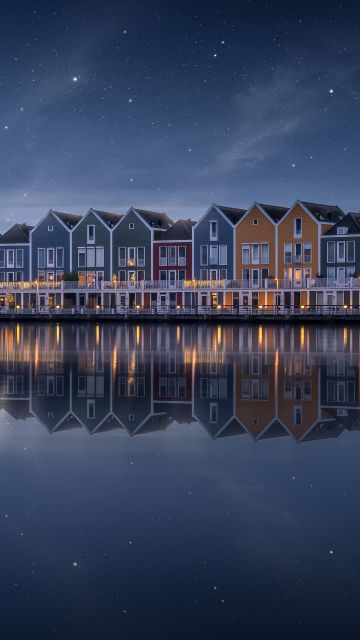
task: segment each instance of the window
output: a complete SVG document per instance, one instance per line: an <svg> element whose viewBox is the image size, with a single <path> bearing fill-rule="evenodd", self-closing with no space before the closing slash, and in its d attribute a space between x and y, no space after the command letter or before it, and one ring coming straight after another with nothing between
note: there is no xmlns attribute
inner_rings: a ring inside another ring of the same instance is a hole
<svg viewBox="0 0 360 640"><path fill-rule="evenodd" d="M250 269L248 268L242 270L242 274L243 280L249 280L250 278Z"/></svg>
<svg viewBox="0 0 360 640"><path fill-rule="evenodd" d="M327 270L327 278L330 279L335 279L336 277L336 268L334 267L328 267Z"/></svg>
<svg viewBox="0 0 360 640"><path fill-rule="evenodd" d="M186 247L184 246L180 246L178 249L178 265L181 266L185 266L186 264Z"/></svg>
<svg viewBox="0 0 360 640"><path fill-rule="evenodd" d="M90 244L94 244L95 242L95 225L87 225L87 243Z"/></svg>
<svg viewBox="0 0 360 640"><path fill-rule="evenodd" d="M337 261L340 262L344 262L345 260L345 242L343 241L337 243Z"/></svg>
<svg viewBox="0 0 360 640"><path fill-rule="evenodd" d="M219 265L227 265L227 245L219 245Z"/></svg>
<svg viewBox="0 0 360 640"><path fill-rule="evenodd" d="M298 264L302 262L302 244L300 243L296 243L295 246L295 263L299 263Z"/></svg>
<svg viewBox="0 0 360 640"><path fill-rule="evenodd" d="M292 243L290 243L286 242L285 244L284 242L284 260L285 264L293 263L292 262Z"/></svg>
<svg viewBox="0 0 360 640"><path fill-rule="evenodd" d="M253 269L252 272L252 282L254 286L258 286L259 284L259 269Z"/></svg>
<svg viewBox="0 0 360 640"><path fill-rule="evenodd" d="M85 249L78 249L78 267L86 267L86 254Z"/></svg>
<svg viewBox="0 0 360 640"><path fill-rule="evenodd" d="M261 271L261 277L262 279L266 279L269 278L269 269L267 268L263 268Z"/></svg>
<svg viewBox="0 0 360 640"><path fill-rule="evenodd" d="M250 264L250 245L248 244L242 244L242 263L245 264Z"/></svg>
<svg viewBox="0 0 360 640"><path fill-rule="evenodd" d="M252 252L252 263L254 264L258 264L259 262L259 244L252 244L252 248L251 246Z"/></svg>
<svg viewBox="0 0 360 640"><path fill-rule="evenodd" d="M167 281L167 271L163 270L160 270L159 273L159 277L160 281L165 282L163 281Z"/></svg>
<svg viewBox="0 0 360 640"><path fill-rule="evenodd" d="M312 261L312 243L304 243L304 248L303 246L304 254L304 263L311 263Z"/></svg>
<svg viewBox="0 0 360 640"><path fill-rule="evenodd" d="M348 232L348 228L346 227L338 227L337 230L337 235L346 235Z"/></svg>
<svg viewBox="0 0 360 640"><path fill-rule="evenodd" d="M185 280L186 276L186 274L185 270L179 270L178 273L178 280L180 281Z"/></svg>
<svg viewBox="0 0 360 640"><path fill-rule="evenodd" d="M159 251L159 265L162 266L167 266L167 247L165 246L160 246Z"/></svg>
<svg viewBox="0 0 360 640"><path fill-rule="evenodd" d="M210 415L209 418L210 418L210 422L214 423L218 422L218 403L210 403L209 411Z"/></svg>
<svg viewBox="0 0 360 640"><path fill-rule="evenodd" d="M0 268L4 268L5 266L5 251L6 250L2 249L0 251Z"/></svg>
<svg viewBox="0 0 360 640"><path fill-rule="evenodd" d="M23 266L23 249L17 249L16 252L16 268L22 268Z"/></svg>
<svg viewBox="0 0 360 640"><path fill-rule="evenodd" d="M297 237L301 237L302 235L302 218L295 218L294 223L294 236Z"/></svg>
<svg viewBox="0 0 360 640"><path fill-rule="evenodd" d="M200 272L200 280L206 281L208 278L208 270L206 269L201 269Z"/></svg>
<svg viewBox="0 0 360 640"><path fill-rule="evenodd" d="M347 261L350 262L355 262L355 242L353 241L348 241L347 244Z"/></svg>
<svg viewBox="0 0 360 640"><path fill-rule="evenodd" d="M254 225L258 225L258 219L253 219L252 224Z"/></svg>
<svg viewBox="0 0 360 640"><path fill-rule="evenodd" d="M263 264L268 264L269 262L269 244L265 243L263 244L261 244L261 258L260 262Z"/></svg>
<svg viewBox="0 0 360 640"><path fill-rule="evenodd" d="M172 246L170 246L169 249L169 266L175 266L176 264L176 259L177 255L176 247Z"/></svg>
<svg viewBox="0 0 360 640"><path fill-rule="evenodd" d="M137 273L137 279L139 282L144 280L145 278L145 271L143 270L138 270Z"/></svg>
<svg viewBox="0 0 360 640"><path fill-rule="evenodd" d="M63 268L64 266L64 250L62 247L58 247L57 249L56 247L56 267L59 268Z"/></svg>
<svg viewBox="0 0 360 640"><path fill-rule="evenodd" d="M47 251L47 267L53 268L55 265L55 252L53 248L48 248Z"/></svg>
<svg viewBox="0 0 360 640"><path fill-rule="evenodd" d="M87 248L87 252L86 265L88 268L94 268L96 264L95 261L95 247L90 247L92 248Z"/></svg>
<svg viewBox="0 0 360 640"><path fill-rule="evenodd" d="M128 255L127 262L127 266L131 267L135 266L135 256L136 254L135 247L128 247L127 250Z"/></svg>
<svg viewBox="0 0 360 640"><path fill-rule="evenodd" d="M138 247L137 250L137 266L142 267L146 266L145 265L145 247Z"/></svg>
<svg viewBox="0 0 360 640"><path fill-rule="evenodd" d="M129 223L129 230L134 230L135 226L134 223Z"/></svg>
<svg viewBox="0 0 360 640"><path fill-rule="evenodd" d="M52 232L53 230L53 225L48 225L48 232Z"/></svg>
<svg viewBox="0 0 360 640"><path fill-rule="evenodd" d="M124 247L119 247L118 252L118 265L119 267L123 267L126 266L126 248Z"/></svg>
<svg viewBox="0 0 360 640"><path fill-rule="evenodd" d="M208 265L208 249L207 245L201 245L200 248L200 264L203 265Z"/></svg>
<svg viewBox="0 0 360 640"><path fill-rule="evenodd" d="M218 222L216 221L210 221L210 239L211 241L218 240Z"/></svg>
<svg viewBox="0 0 360 640"><path fill-rule="evenodd" d="M0 282L5 282L5 274L4 272L0 272Z"/></svg>
<svg viewBox="0 0 360 640"><path fill-rule="evenodd" d="M227 278L227 269L219 269L219 279L222 280L226 280Z"/></svg>
<svg viewBox="0 0 360 640"><path fill-rule="evenodd" d="M87 400L87 418L90 419L94 419L95 417L95 400Z"/></svg>
<svg viewBox="0 0 360 640"><path fill-rule="evenodd" d="M301 405L299 406L294 406L294 422L296 426L301 426L302 424L302 407Z"/></svg>
<svg viewBox="0 0 360 640"><path fill-rule="evenodd" d="M118 273L118 280L121 282L125 282L126 280L126 271L124 270L120 270Z"/></svg>
<svg viewBox="0 0 360 640"><path fill-rule="evenodd" d="M218 264L218 246L216 245L211 245L209 249L209 263L210 265L214 265Z"/></svg>
<svg viewBox="0 0 360 640"><path fill-rule="evenodd" d="M13 268L15 266L14 261L15 257L15 253L13 249L9 249L8 251L7 249L7 267Z"/></svg>
<svg viewBox="0 0 360 640"><path fill-rule="evenodd" d="M104 248L102 247L96 247L96 267L99 268L104 268ZM91 251L93 249L88 249L88 251Z"/></svg>
<svg viewBox="0 0 360 640"><path fill-rule="evenodd" d="M13 282L14 280L14 273L12 272L8 272L7 275L7 281L9 282Z"/></svg>
<svg viewBox="0 0 360 640"><path fill-rule="evenodd" d="M333 241L328 241L327 244L327 262L335 262L335 242Z"/></svg>

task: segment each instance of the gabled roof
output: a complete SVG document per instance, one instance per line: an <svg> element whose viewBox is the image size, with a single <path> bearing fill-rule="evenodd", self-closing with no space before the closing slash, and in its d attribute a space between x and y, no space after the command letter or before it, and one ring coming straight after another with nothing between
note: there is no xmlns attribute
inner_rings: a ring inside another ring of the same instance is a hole
<svg viewBox="0 0 360 640"><path fill-rule="evenodd" d="M166 230L170 228L174 223L172 219L164 212L156 212L139 209L134 207L133 210L151 227L158 230Z"/></svg>
<svg viewBox="0 0 360 640"><path fill-rule="evenodd" d="M324 235L337 235L337 227L346 227L349 234L360 234L360 213L349 212L339 221L330 228Z"/></svg>
<svg viewBox="0 0 360 640"><path fill-rule="evenodd" d="M106 212L93 209L91 209L96 215L102 219L105 224L112 228L113 227L124 217L124 214L119 214L110 212Z"/></svg>
<svg viewBox="0 0 360 640"><path fill-rule="evenodd" d="M246 212L246 210L237 208L228 207L216 204L215 207L216 206L233 225L237 224Z"/></svg>
<svg viewBox="0 0 360 640"><path fill-rule="evenodd" d="M319 222L323 222L334 223L338 222L345 215L343 211L336 205L330 205L300 201L299 201Z"/></svg>
<svg viewBox="0 0 360 640"><path fill-rule="evenodd" d="M25 224L14 224L10 229L0 236L0 244L6 244L29 243L29 233L33 227L29 226Z"/></svg>
<svg viewBox="0 0 360 640"><path fill-rule="evenodd" d="M195 224L195 222L190 219L178 219L167 231L156 231L154 235L154 239L157 240L167 241L174 240L192 240L192 229Z"/></svg>
<svg viewBox="0 0 360 640"><path fill-rule="evenodd" d="M279 222L289 209L288 207L277 206L273 205L259 203L259 205L268 215L275 223Z"/></svg>
<svg viewBox="0 0 360 640"><path fill-rule="evenodd" d="M82 218L82 216L68 213L55 211L51 209L48 213L51 213L65 224L69 229L73 229L78 223Z"/></svg>

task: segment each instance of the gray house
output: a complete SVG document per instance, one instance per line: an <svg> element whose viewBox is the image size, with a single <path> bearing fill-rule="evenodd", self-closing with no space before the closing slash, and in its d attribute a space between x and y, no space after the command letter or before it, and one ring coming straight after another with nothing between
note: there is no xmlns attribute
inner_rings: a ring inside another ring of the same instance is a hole
<svg viewBox="0 0 360 640"><path fill-rule="evenodd" d="M18 282L29 281L30 275L29 248L29 235L32 228L25 224L15 224L0 237L0 282Z"/></svg>
<svg viewBox="0 0 360 640"><path fill-rule="evenodd" d="M321 274L328 279L337 282L348 282L349 278L355 275L360 275L360 213L349 213L321 236Z"/></svg>
<svg viewBox="0 0 360 640"><path fill-rule="evenodd" d="M90 209L73 231L72 248L72 269L77 275L80 283L91 287L103 281L110 281L113 277L111 256L112 234L113 230L124 216L119 214Z"/></svg>
<svg viewBox="0 0 360 640"><path fill-rule="evenodd" d="M81 216L67 213L50 210L46 215L32 230L30 234L30 276L31 280L36 280L40 282L51 282L63 280L64 275L72 271L72 253L71 249L72 241L72 233L81 219Z"/></svg>
<svg viewBox="0 0 360 640"><path fill-rule="evenodd" d="M204 282L231 279L235 278L235 226L247 211L243 209L231 208L213 204L200 219L193 229L193 277ZM201 298L200 303L204 305L223 303L222 294L212 294L209 300L209 292L205 291L206 287L204 283L204 293L200 294Z"/></svg>
<svg viewBox="0 0 360 640"><path fill-rule="evenodd" d="M121 305L150 305L150 293L146 293L142 300L142 293L135 291L138 283L144 280L153 280L153 241L155 232L164 232L172 226L173 222L167 214L131 208L113 230L112 252L113 264L113 271L121 287L121 282L129 282L134 284L134 292L121 294L121 298L117 303Z"/></svg>

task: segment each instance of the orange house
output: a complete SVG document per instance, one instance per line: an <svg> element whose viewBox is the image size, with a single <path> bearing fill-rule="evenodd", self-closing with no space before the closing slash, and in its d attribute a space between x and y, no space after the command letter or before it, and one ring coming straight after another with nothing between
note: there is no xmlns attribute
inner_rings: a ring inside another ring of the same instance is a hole
<svg viewBox="0 0 360 640"><path fill-rule="evenodd" d="M252 290L252 304L254 304L254 297L258 299L259 305L274 304L273 293L269 291L266 296L264 291L255 292L259 289L263 289L267 278L277 278L277 227L279 222L287 212L288 208L259 203L255 202L248 210L238 223L235 229L236 262L235 267L235 277L243 281L242 288ZM241 303L245 305L251 302L246 299L246 292Z"/></svg>
<svg viewBox="0 0 360 640"><path fill-rule="evenodd" d="M280 221L278 227L278 279L285 281L285 289L287 284L289 288L306 286L306 278L320 277L320 236L343 217L344 213L338 206L296 201ZM301 300L306 305L306 300Z"/></svg>

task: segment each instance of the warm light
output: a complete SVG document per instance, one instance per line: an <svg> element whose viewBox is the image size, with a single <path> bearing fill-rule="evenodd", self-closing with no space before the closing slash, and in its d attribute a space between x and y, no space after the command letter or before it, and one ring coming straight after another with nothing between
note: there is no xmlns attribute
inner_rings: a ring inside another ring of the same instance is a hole
<svg viewBox="0 0 360 640"><path fill-rule="evenodd" d="M136 344L139 345L140 343L140 327L138 324L136 327Z"/></svg>
<svg viewBox="0 0 360 640"><path fill-rule="evenodd" d="M262 309L264 307L261 305L259 305L259 309Z"/></svg>
<svg viewBox="0 0 360 640"><path fill-rule="evenodd" d="M306 307L303 305L301 305L301 309L304 309Z"/></svg>
<svg viewBox="0 0 360 640"><path fill-rule="evenodd" d="M20 305L17 305L16 308L19 309L20 309Z"/></svg>
<svg viewBox="0 0 360 640"><path fill-rule="evenodd" d="M136 305L136 309L140 309L142 307L140 305Z"/></svg>
<svg viewBox="0 0 360 640"><path fill-rule="evenodd" d="M180 309L180 305L177 305L176 308L179 309Z"/></svg>
<svg viewBox="0 0 360 640"><path fill-rule="evenodd" d="M60 305L56 305L56 309L60 309Z"/></svg>
<svg viewBox="0 0 360 640"><path fill-rule="evenodd" d="M349 307L347 305L343 305L343 308L346 309Z"/></svg>
<svg viewBox="0 0 360 640"><path fill-rule="evenodd" d="M96 309L100 309L100 305L96 305Z"/></svg>
<svg viewBox="0 0 360 640"><path fill-rule="evenodd" d="M217 309L221 309L223 307L221 305L217 305Z"/></svg>

